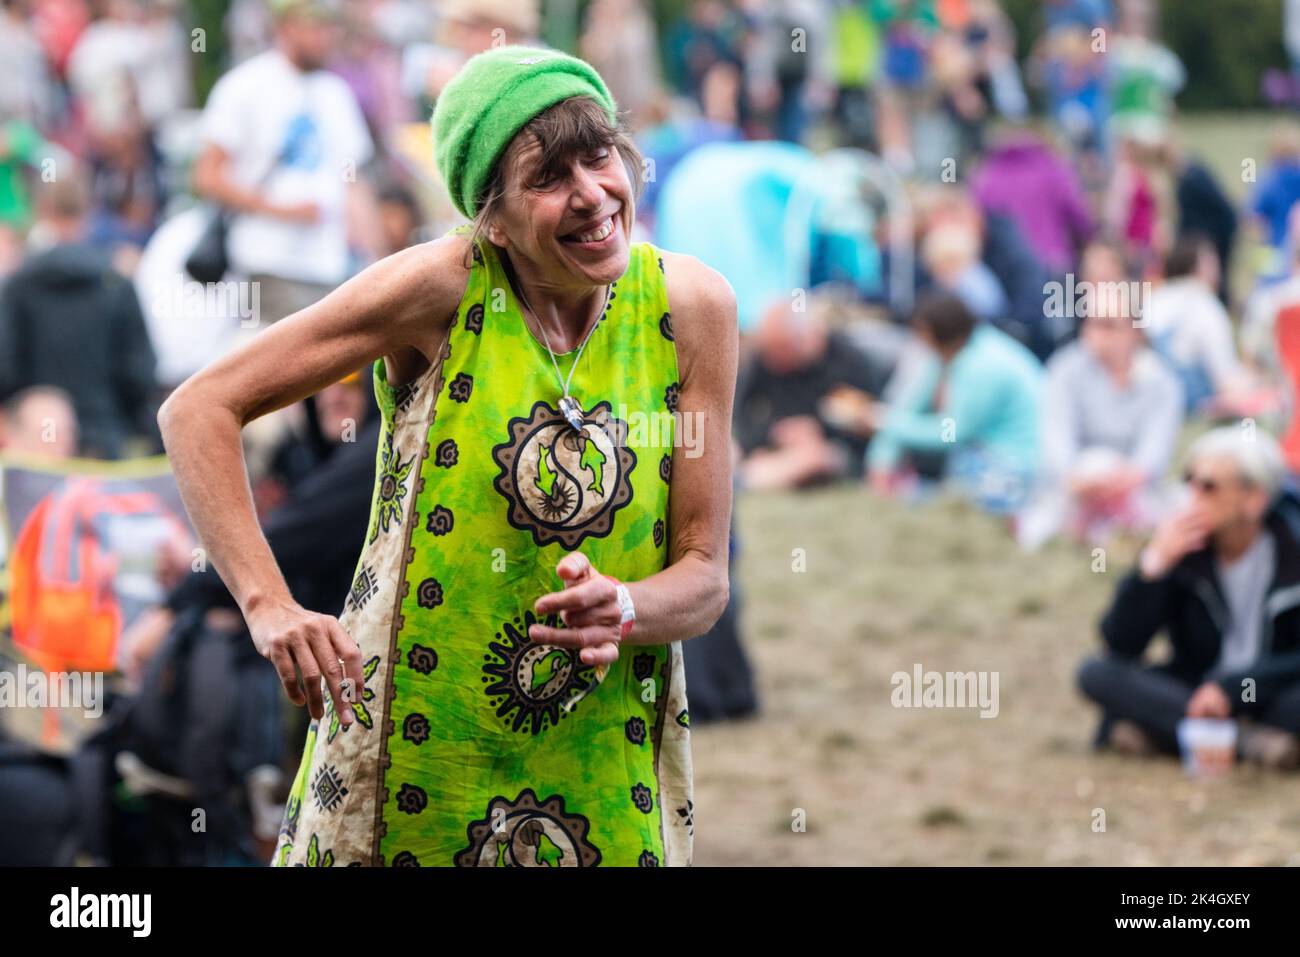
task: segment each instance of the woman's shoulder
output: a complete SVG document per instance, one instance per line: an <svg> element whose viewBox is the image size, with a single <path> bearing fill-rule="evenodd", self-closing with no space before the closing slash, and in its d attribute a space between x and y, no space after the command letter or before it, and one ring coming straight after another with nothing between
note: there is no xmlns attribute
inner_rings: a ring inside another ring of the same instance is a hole
<svg viewBox="0 0 1300 957"><path fill-rule="evenodd" d="M453 231L437 239L416 245L394 255L391 259L405 258L394 264L408 279L420 287L422 293L428 295L441 304L450 303L451 309L457 305L465 292L474 266L481 261L481 252L478 246L471 243L469 235Z"/></svg>
<svg viewBox="0 0 1300 957"><path fill-rule="evenodd" d="M340 289L349 291L359 308L357 314L386 329L386 338L396 341L421 342L439 340L460 304L468 287L472 261L467 243L461 238L446 236L440 239L412 246L397 252L372 265Z"/></svg>
<svg viewBox="0 0 1300 957"><path fill-rule="evenodd" d="M698 367L706 373L717 371L734 384L738 334L737 301L731 285L722 275L693 256L658 250L658 264L664 275L668 306L667 322L676 345L684 380Z"/></svg>
<svg viewBox="0 0 1300 957"><path fill-rule="evenodd" d="M655 250L658 268L663 272L666 284L670 310L675 316L690 317L693 324L723 331L736 326L736 297L733 288L723 275L693 256L650 247Z"/></svg>

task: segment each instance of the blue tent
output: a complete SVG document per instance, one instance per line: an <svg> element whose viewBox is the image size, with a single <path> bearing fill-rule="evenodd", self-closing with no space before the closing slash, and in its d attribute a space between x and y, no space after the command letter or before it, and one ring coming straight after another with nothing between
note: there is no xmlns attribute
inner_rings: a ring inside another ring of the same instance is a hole
<svg viewBox="0 0 1300 957"><path fill-rule="evenodd" d="M797 183L815 181L821 166L817 156L799 145L773 141L708 144L693 150L678 162L660 189L655 212L655 243L666 249L693 255L722 274L736 290L741 330L752 329L774 300L790 300L795 289L808 290L827 280L852 282L866 296L880 291L880 256L871 234L872 221L863 204L853 202L854 184L836 176L817 184L816 213L804 216L802 203L793 213L808 221L791 223L791 200ZM857 210L857 216L844 215L849 206Z"/></svg>

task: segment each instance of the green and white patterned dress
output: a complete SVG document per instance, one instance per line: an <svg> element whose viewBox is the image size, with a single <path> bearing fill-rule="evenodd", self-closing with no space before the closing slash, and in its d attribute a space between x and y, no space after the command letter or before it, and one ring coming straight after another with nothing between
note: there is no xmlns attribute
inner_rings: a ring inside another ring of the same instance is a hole
<svg viewBox="0 0 1300 957"><path fill-rule="evenodd" d="M382 359L374 366L383 420L370 529L341 621L362 648L367 683L352 705L358 722L344 730L328 701L324 720L312 723L284 818L275 865L507 866L684 865L691 857L692 795L688 716L680 645L627 646L603 676L569 650L527 641L535 599L563 587L555 566L569 552L581 549L601 572L630 582L662 571L668 559L670 483L679 376L662 260L651 244L636 244L573 374L571 392L587 411L582 434L573 430L556 409L559 389L549 354L528 329L493 245L477 246L469 281L439 361L408 386L389 387ZM559 358L566 376L573 356Z"/></svg>

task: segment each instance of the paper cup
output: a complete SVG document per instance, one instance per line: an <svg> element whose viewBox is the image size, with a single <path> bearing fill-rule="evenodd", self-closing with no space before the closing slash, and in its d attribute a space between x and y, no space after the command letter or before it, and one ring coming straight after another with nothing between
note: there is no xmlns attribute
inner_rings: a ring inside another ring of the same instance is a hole
<svg viewBox="0 0 1300 957"><path fill-rule="evenodd" d="M1221 776L1229 772L1235 762L1238 729L1235 721L1217 719L1191 718L1180 721L1177 732L1184 768L1190 776L1200 778Z"/></svg>

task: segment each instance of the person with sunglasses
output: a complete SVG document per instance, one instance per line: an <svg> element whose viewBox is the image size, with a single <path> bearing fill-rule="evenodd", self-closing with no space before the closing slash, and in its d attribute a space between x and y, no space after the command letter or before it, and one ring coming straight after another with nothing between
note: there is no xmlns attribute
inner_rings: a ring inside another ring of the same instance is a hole
<svg viewBox="0 0 1300 957"><path fill-rule="evenodd" d="M1183 718L1239 719L1238 749L1243 757L1271 767L1293 768L1300 764L1300 540L1296 532L1297 501L1283 488L1288 476L1278 443L1247 420L1246 425L1215 428L1195 441L1187 455L1185 504L1165 518L1141 553L1137 566L1125 577L1100 625L1106 653L1086 661L1077 676L1082 692L1104 710L1096 744L1132 754L1177 751L1176 727ZM1149 666L1141 660L1158 631L1167 633L1172 652L1164 663Z"/></svg>

